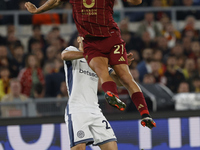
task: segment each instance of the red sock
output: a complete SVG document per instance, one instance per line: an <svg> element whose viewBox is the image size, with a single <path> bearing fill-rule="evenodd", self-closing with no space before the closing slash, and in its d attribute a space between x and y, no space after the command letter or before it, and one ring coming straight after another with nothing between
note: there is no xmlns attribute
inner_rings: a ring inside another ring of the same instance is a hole
<svg viewBox="0 0 200 150"><path fill-rule="evenodd" d="M115 82L111 81L106 81L108 82L104 82L102 85L102 88L104 91L105 92L109 91L113 93L114 94L116 94L114 95L118 97L118 95L117 86Z"/></svg>
<svg viewBox="0 0 200 150"><path fill-rule="evenodd" d="M136 92L132 94L131 98L137 109L139 111L141 116L144 114L149 114L149 113L146 102L145 100L142 92Z"/></svg>

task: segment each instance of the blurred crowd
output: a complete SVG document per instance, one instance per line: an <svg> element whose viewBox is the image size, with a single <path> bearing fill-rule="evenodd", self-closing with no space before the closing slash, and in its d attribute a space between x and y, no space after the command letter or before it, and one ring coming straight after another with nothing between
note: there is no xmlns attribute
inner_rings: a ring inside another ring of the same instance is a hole
<svg viewBox="0 0 200 150"><path fill-rule="evenodd" d="M119 27L121 31L122 38L126 43L126 48L128 53L131 52L134 56L134 60L130 66L130 72L137 83L148 84L160 83L165 85L174 93L196 92L200 92L200 32L195 25L198 19L198 11L187 11L181 16L185 24L183 30L177 30L171 21L170 15L166 12L159 12L155 13L149 12L143 13L140 24L134 33L129 25L131 20L129 16L119 22ZM24 17L30 17L28 21L32 26L32 35L28 38L26 50L19 37L15 35L15 29L14 25L10 24L7 25L7 32L6 36L0 35L0 101L8 101L15 98L23 100L27 99L29 97L33 98L54 97L68 97L67 90L65 83L65 79L63 65L60 54L67 46L72 45L78 47L78 44L76 40L78 33L76 32L70 36L70 40L67 41L63 38L58 24L65 23L67 16L60 16L53 13L54 17L47 14L42 14L48 16L21 16ZM182 5L187 6L198 5L200 4L200 0L143 0L143 6L151 6L155 7L160 6L177 6ZM7 0L2 2L1 0L2 6L8 7L10 3L17 3L20 10L25 10L24 6L25 0ZM41 28L43 24L53 24L51 29L47 34L43 35ZM119 94L128 94L126 90L122 88L119 88ZM41 0L40 3L32 0L37 6L42 4L47 0ZM63 7L70 10L71 6L67 2ZM103 91L99 85L99 95L103 95ZM43 17L53 19L48 23L48 19L40 19ZM129 7L127 3L123 2L123 7ZM2 15L0 21L5 19ZM161 27L159 27L157 23L158 21ZM45 20L46 22L40 23ZM8 8L12 9L16 8Z"/></svg>

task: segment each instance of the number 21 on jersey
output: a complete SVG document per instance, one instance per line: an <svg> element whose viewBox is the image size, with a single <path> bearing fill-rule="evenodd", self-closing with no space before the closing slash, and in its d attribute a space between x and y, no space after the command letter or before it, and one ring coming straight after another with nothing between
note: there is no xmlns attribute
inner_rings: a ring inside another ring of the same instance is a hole
<svg viewBox="0 0 200 150"><path fill-rule="evenodd" d="M122 44L120 45L116 45L113 47L117 49L114 50L114 54L120 54L120 47L122 49L121 53L123 56L124 50L124 45Z"/></svg>

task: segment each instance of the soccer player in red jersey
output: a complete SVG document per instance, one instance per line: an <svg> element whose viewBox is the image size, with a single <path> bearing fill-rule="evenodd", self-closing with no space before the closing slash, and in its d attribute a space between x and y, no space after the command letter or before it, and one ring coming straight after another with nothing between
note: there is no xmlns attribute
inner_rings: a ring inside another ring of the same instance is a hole
<svg viewBox="0 0 200 150"><path fill-rule="evenodd" d="M126 106L124 104L118 97L117 87L116 84L109 75L108 70L108 65L110 65L114 70L122 83L126 88L129 92L131 98L136 107L140 113L142 119L141 124L150 128L157 126L151 117L150 117L146 102L140 88L137 84L133 79L129 71L127 63L127 55L124 42L121 38L120 30L119 29L113 18L113 12L114 0L70 0L73 10L73 17L78 31L80 36L84 37L84 55L89 65L96 73L100 79L101 85L102 83L102 88L106 94L105 93L105 97L109 104L116 107L120 110L124 110ZM38 8L30 2L25 3L25 7L26 7L28 11L34 14L41 13L54 8L61 4L63 0L49 0ZM142 0L126 0L134 5L138 5L142 3Z"/></svg>

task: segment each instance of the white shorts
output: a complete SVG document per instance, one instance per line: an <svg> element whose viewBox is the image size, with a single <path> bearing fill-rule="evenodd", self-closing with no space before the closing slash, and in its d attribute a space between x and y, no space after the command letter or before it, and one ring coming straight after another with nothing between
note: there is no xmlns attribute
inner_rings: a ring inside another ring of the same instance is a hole
<svg viewBox="0 0 200 150"><path fill-rule="evenodd" d="M82 112L84 113L77 113L73 114L65 115L65 120L69 133L70 143L70 147L72 147L78 144L82 143L86 143L86 145L92 144L95 145L99 145L112 141L117 141L117 140L112 128L107 120L102 113L98 114L91 113L87 112Z"/></svg>

